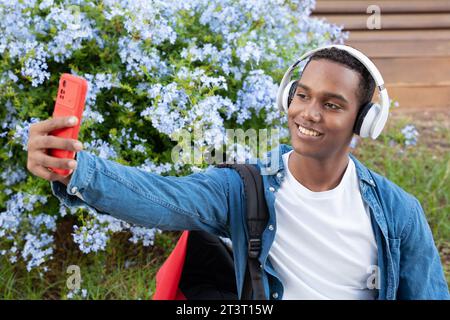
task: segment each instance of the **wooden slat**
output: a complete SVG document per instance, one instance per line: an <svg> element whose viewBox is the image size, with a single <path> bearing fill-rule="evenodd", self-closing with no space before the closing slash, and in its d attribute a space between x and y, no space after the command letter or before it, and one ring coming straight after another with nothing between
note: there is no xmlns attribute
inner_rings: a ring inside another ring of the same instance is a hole
<svg viewBox="0 0 450 320"><path fill-rule="evenodd" d="M413 40L402 41L382 40L371 40L367 41L347 41L346 44L356 48L372 58L405 57L450 57L450 41L434 40L425 40L421 41Z"/></svg>
<svg viewBox="0 0 450 320"><path fill-rule="evenodd" d="M381 14L381 29L427 29L450 28L450 14L446 13L433 14L428 14ZM344 25L344 30L367 30L367 20L371 15L341 15L331 14L329 15L321 15L327 22L339 25Z"/></svg>
<svg viewBox="0 0 450 320"><path fill-rule="evenodd" d="M450 87L450 79L449 81L443 82L441 82L437 84L431 84L424 82L404 83L393 83L389 84L390 87L401 88L410 88L429 87Z"/></svg>
<svg viewBox="0 0 450 320"><path fill-rule="evenodd" d="M392 84L401 83L406 85L409 84L419 83L426 84L430 86L443 84L444 85L449 83L450 79L450 57L444 58L432 58L424 57L422 58L374 58L372 60L379 69L382 74L384 79L387 84Z"/></svg>
<svg viewBox="0 0 450 320"><path fill-rule="evenodd" d="M391 86L387 86L388 93L391 99L398 101L401 109L408 109L419 108L423 109L436 108L450 108L450 86L425 86L421 87L417 86L413 87L401 87Z"/></svg>
<svg viewBox="0 0 450 320"><path fill-rule="evenodd" d="M438 13L447 11L450 12L450 1L446 0L437 0L425 1L421 0L399 1L388 0L366 1L352 1L344 0L342 1L317 1L315 11L314 9L314 14L332 13L366 13L369 6L374 4L380 7L382 13L412 13L417 12L428 13L433 12Z"/></svg>
<svg viewBox="0 0 450 320"><path fill-rule="evenodd" d="M413 40L417 41L426 40L445 40L450 41L450 29L428 30L422 30L418 29L408 30L382 30L375 30L353 31L349 33L349 41L358 41L362 40L371 41L381 40L385 41L389 40L393 41L400 40Z"/></svg>

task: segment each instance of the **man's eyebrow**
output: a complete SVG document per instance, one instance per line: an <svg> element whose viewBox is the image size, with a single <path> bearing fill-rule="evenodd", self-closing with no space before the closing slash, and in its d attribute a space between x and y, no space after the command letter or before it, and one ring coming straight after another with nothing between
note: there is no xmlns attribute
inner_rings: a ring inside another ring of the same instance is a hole
<svg viewBox="0 0 450 320"><path fill-rule="evenodd" d="M345 103L348 104L349 104L349 102L345 97L340 94L329 92L324 92L323 95L328 98L334 98L340 100ZM311 91L311 88L299 82L296 86L300 87L306 91L309 92Z"/></svg>

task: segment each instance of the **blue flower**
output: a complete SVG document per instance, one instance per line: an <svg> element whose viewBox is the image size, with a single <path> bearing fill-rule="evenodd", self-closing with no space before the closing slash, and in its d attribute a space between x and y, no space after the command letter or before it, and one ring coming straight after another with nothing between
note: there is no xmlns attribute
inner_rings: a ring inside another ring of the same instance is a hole
<svg viewBox="0 0 450 320"><path fill-rule="evenodd" d="M13 136L13 139L17 141L21 146L22 144L22 150L27 151L28 140L29 136L29 129L31 124L35 123L40 121L40 119L35 118L31 118L30 121L25 121L21 124L17 124L15 127L15 132Z"/></svg>
<svg viewBox="0 0 450 320"><path fill-rule="evenodd" d="M144 69L150 76L159 77L167 75L169 73L169 69L165 61L161 58L157 48L144 49L142 41L136 41L127 37L123 37L118 41L119 49L119 55L126 68L127 72L124 74L131 76L144 76Z"/></svg>
<svg viewBox="0 0 450 320"><path fill-rule="evenodd" d="M153 246L156 233L161 233L161 230L153 228L147 228L136 226L131 226L130 230L133 236L128 240L136 244L141 241L144 246Z"/></svg>
<svg viewBox="0 0 450 320"><path fill-rule="evenodd" d="M97 252L101 250L105 250L109 237L106 230L99 224L92 220L88 225L80 227L74 225L74 231L73 236L74 242L78 244L80 250L84 253Z"/></svg>
<svg viewBox="0 0 450 320"><path fill-rule="evenodd" d="M31 234L30 233L25 236L25 244L21 254L23 259L27 262L27 270L29 271L34 268L38 267L42 264L52 255L53 251L52 244L54 240L53 236L45 233L41 233L37 235Z"/></svg>
<svg viewBox="0 0 450 320"><path fill-rule="evenodd" d="M259 115L260 111L264 109L271 116L266 119L266 123L270 124L279 117L278 113L278 109L276 105L276 94L278 89L278 85L276 85L271 77L265 74L263 70L252 70L244 80L242 88L238 92L238 98L236 103L238 110L237 121L240 125L246 120L251 118L251 111L254 111L256 115Z"/></svg>
<svg viewBox="0 0 450 320"><path fill-rule="evenodd" d="M116 159L117 157L117 153L113 146L111 146L108 142L104 141L101 139L94 139L94 140L86 142L83 143L84 149L86 151L91 152L98 155L100 158L107 159Z"/></svg>
<svg viewBox="0 0 450 320"><path fill-rule="evenodd" d="M93 27L94 22L87 18L86 14L82 12L71 10L70 5L68 8L60 7L51 7L49 14L45 17L45 21L57 29L57 33L48 44L48 51L57 62L64 62L67 58L71 57L74 51L82 47L83 41L93 39L96 32Z"/></svg>
<svg viewBox="0 0 450 320"><path fill-rule="evenodd" d="M245 63L246 62L250 60L254 60L256 64L259 64L262 55L262 51L256 43L250 41L243 47L238 47L236 51L237 56L241 59L241 61Z"/></svg>
<svg viewBox="0 0 450 320"><path fill-rule="evenodd" d="M187 109L189 98L184 89L178 87L177 83L169 83L168 85L164 86L157 84L151 87L149 93L149 97L154 98L156 102L151 106L146 108L139 114L143 117L151 120L152 124L157 130L170 136L170 135L184 127L187 119L182 115L182 111Z"/></svg>
<svg viewBox="0 0 450 320"><path fill-rule="evenodd" d="M419 133L415 127L414 125L406 125L401 131L405 139L405 146L412 146L416 145L419 134Z"/></svg>
<svg viewBox="0 0 450 320"><path fill-rule="evenodd" d="M27 174L23 168L18 166L14 167L7 167L0 175L0 177L4 180L4 184L7 186L11 186L19 182L24 180L27 176Z"/></svg>
<svg viewBox="0 0 450 320"><path fill-rule="evenodd" d="M174 167L171 163L158 164L158 165L148 159L146 159L143 164L137 168L146 172L150 172L155 173L160 175L164 173L170 172Z"/></svg>

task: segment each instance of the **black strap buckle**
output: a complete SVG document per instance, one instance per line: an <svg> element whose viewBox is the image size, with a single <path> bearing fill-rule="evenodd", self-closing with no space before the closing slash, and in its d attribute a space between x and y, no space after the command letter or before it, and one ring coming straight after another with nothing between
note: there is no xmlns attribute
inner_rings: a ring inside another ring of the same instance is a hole
<svg viewBox="0 0 450 320"><path fill-rule="evenodd" d="M249 258L258 258L259 255L261 250L261 240L256 238L251 238L253 239L249 239L248 244L248 254Z"/></svg>

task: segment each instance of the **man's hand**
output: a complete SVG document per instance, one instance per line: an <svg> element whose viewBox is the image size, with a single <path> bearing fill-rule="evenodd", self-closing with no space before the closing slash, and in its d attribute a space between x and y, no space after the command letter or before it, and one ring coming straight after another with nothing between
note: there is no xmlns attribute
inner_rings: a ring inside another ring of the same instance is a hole
<svg viewBox="0 0 450 320"><path fill-rule="evenodd" d="M46 153L47 149L58 149L74 151L80 151L83 147L81 142L76 140L61 138L55 136L49 135L52 130L75 126L78 120L76 117L59 117L57 118L51 118L31 125L29 131L28 148L27 165L27 169L36 176L43 178L49 181L58 181L67 185L70 181L71 176L77 164L76 160L72 159L63 159L50 156ZM70 169L69 175L65 176L60 175L51 171L47 167L66 169ZM72 118L76 119L73 123L68 121Z"/></svg>

